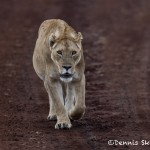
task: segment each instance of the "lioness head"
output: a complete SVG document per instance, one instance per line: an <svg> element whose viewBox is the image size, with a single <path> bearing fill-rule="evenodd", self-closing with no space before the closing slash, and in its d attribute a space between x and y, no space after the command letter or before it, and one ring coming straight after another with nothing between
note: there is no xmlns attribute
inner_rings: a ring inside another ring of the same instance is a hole
<svg viewBox="0 0 150 150"><path fill-rule="evenodd" d="M59 74L61 80L65 82L69 82L72 81L73 76L76 71L76 66L79 62L81 58L82 50L81 40L83 39L82 35L79 31L78 35L77 33L74 33L68 37L65 36L61 37L60 36L58 33L52 34L49 37L49 45L51 53L51 58L57 67Z"/></svg>

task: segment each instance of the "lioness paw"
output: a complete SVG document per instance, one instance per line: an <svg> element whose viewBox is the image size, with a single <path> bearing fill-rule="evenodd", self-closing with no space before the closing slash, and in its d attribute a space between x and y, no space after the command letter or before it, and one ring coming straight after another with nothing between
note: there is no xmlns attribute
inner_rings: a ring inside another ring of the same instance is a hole
<svg viewBox="0 0 150 150"><path fill-rule="evenodd" d="M56 129L69 129L73 126L72 125L71 123L62 122L60 123L56 123L55 128Z"/></svg>
<svg viewBox="0 0 150 150"><path fill-rule="evenodd" d="M57 116L55 115L53 115L49 114L47 118L49 120L56 121L57 120Z"/></svg>

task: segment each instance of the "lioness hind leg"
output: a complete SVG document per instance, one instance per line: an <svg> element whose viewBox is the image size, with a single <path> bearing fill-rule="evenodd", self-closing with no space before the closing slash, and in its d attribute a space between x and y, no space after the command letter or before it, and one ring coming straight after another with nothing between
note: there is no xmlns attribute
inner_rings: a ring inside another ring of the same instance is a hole
<svg viewBox="0 0 150 150"><path fill-rule="evenodd" d="M54 103L53 102L52 98L49 92L48 83L46 82L44 82L44 85L46 90L48 94L49 100L49 113L47 117L48 120L57 120L56 112Z"/></svg>
<svg viewBox="0 0 150 150"><path fill-rule="evenodd" d="M47 118L47 120L57 121L55 120L57 120L57 116L56 115L52 115L50 112Z"/></svg>
<svg viewBox="0 0 150 150"><path fill-rule="evenodd" d="M53 121L57 120L56 112L55 107L55 105L54 105L52 100L50 96L50 94L48 94L49 96L49 101L50 107L49 114L47 118L48 120L52 120Z"/></svg>

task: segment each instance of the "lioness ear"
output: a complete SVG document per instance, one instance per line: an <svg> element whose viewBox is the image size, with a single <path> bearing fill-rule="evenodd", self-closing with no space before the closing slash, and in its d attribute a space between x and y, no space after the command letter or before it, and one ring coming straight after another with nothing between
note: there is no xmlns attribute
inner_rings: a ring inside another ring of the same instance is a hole
<svg viewBox="0 0 150 150"><path fill-rule="evenodd" d="M83 40L83 36L82 36L81 32L78 32L78 38L81 40Z"/></svg>
<svg viewBox="0 0 150 150"><path fill-rule="evenodd" d="M77 39L77 46L80 48L78 49L82 49L82 45L81 40L82 42L83 37L81 33L82 32L78 32L78 38L77 36L78 41Z"/></svg>
<svg viewBox="0 0 150 150"><path fill-rule="evenodd" d="M55 44L56 36L52 33L49 37L49 46L51 47Z"/></svg>

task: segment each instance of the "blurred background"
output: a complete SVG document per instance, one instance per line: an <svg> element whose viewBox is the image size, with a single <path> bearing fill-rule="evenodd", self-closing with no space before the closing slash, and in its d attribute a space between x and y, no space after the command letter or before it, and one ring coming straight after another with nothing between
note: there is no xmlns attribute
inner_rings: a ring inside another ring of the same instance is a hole
<svg viewBox="0 0 150 150"><path fill-rule="evenodd" d="M74 150L78 149L87 150L129 150L149 150L149 146L142 146L140 140L146 140L150 141L150 1L146 0L87 0L85 1L77 0L2 0L0 2L0 150ZM48 97L43 85L43 82L38 78L33 69L32 62L32 57L39 26L45 19L59 18L64 20L76 30L82 33L84 38L83 43L84 53L86 65L86 103L87 107L85 115L82 119L73 123L73 128L69 130L54 130L55 122L50 122L46 120L49 110ZM137 140L140 144L136 146L128 145L108 145L108 140L128 141Z"/></svg>

